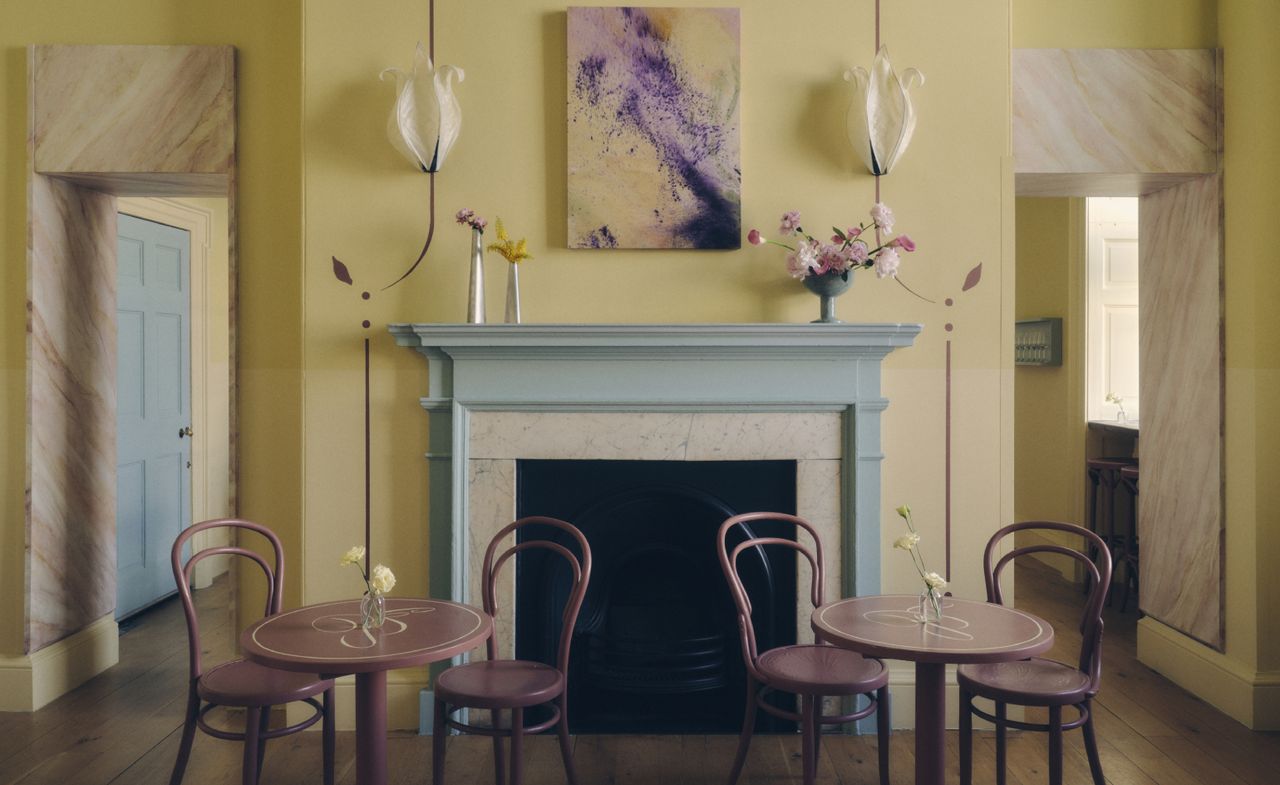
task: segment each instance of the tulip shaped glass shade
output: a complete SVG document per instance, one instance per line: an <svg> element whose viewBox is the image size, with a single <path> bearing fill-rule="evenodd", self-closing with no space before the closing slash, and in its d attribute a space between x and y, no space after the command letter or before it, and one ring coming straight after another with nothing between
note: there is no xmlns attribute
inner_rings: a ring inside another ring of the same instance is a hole
<svg viewBox="0 0 1280 785"><path fill-rule="evenodd" d="M845 73L845 80L854 83L854 92L847 116L847 132L851 144L872 174L879 175L887 174L896 164L909 145L915 126L915 115L909 94L910 87L924 85L924 76L915 68L906 69L901 80L893 70L886 47L881 47L877 53L870 73L858 66Z"/></svg>
<svg viewBox="0 0 1280 785"><path fill-rule="evenodd" d="M437 172L459 136L462 112L453 91L454 80L461 82L465 77L463 70L450 65L434 66L420 41L416 48L412 70L407 73L399 68L386 68L380 74L380 79L392 74L396 82L396 100L388 120L387 129L388 137L395 149L423 172Z"/></svg>

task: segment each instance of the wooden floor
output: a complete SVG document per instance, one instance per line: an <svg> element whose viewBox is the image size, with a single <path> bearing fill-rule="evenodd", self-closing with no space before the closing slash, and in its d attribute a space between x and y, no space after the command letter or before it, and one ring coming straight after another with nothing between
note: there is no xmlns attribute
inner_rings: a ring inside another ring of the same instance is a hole
<svg viewBox="0 0 1280 785"><path fill-rule="evenodd" d="M121 636L121 661L116 667L34 714L0 714L0 782L33 785L148 785L166 782L176 753L187 666L187 648L180 609L170 600ZM1101 755L1108 782L1118 785L1243 785L1274 785L1280 781L1280 734L1254 733L1189 695L1135 660L1135 614L1108 615L1103 690L1096 703ZM576 738L575 754L583 785L614 783L723 783L737 739L730 736L598 736ZM1019 568L1018 604L1050 620L1058 631L1058 659L1075 659L1078 594L1052 574ZM319 733L304 733L270 744L264 772L263 785L309 785L320 781ZM875 737L840 737L823 740L820 783L877 783ZM800 782L797 737L762 736L755 739L741 783L749 785ZM219 785L239 782L239 745L198 734L185 785ZM453 785L493 782L492 759L486 738L458 737L449 740L448 781ZM426 783L430 772L430 738L395 732L388 743L392 783ZM1046 742L1042 734L1013 734L1010 744L1010 785L1047 782ZM226 612L227 592L217 587L199 593L207 651L227 651L232 638ZM527 746L526 781L532 785L564 782L554 737L538 737ZM913 735L899 730L891 741L891 782L904 785L913 782ZM1068 733L1065 769L1067 783L1090 783L1079 732ZM975 782L994 783L992 738L981 733L975 747ZM354 784L354 737L340 732L337 755L339 783ZM957 783L955 733L949 736L948 783Z"/></svg>

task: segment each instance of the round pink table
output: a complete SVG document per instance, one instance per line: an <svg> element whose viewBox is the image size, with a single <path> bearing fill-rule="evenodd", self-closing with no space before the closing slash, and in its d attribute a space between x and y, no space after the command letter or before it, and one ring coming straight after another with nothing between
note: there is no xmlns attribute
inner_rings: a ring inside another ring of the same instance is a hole
<svg viewBox="0 0 1280 785"><path fill-rule="evenodd" d="M945 740L945 670L947 664L986 663L1025 659L1045 652L1053 645L1054 631L1048 623L1029 613L991 603L948 597L943 598L941 621L926 623L918 622L919 597L908 595L885 595L845 599L817 607L812 616L812 628L827 642L871 656L916 662L916 785L941 785L944 781Z"/></svg>
<svg viewBox="0 0 1280 785"><path fill-rule="evenodd" d="M320 674L329 677L351 674L356 676L357 785L385 785L387 779L386 758L386 672L392 669L416 666L447 659L477 646L492 634L493 619L479 609L459 603L427 599L387 598L386 624L379 630L365 631L360 626L359 599L311 605L267 617L243 631L240 641L243 654L249 660L283 670Z"/></svg>

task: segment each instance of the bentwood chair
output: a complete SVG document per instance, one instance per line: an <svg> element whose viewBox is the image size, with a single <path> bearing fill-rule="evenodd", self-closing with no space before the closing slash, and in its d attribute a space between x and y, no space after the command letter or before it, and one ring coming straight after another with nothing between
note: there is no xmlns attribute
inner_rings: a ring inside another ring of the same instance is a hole
<svg viewBox="0 0 1280 785"><path fill-rule="evenodd" d="M569 784L578 785L568 732L567 677L571 643L577 618L587 589L591 570L591 552L586 539L576 527L562 520L532 515L515 521L498 532L487 547L482 568L483 610L492 616L497 614L495 582L502 565L518 553L533 549L545 549L565 559L572 574L570 592L561 618L562 626L555 666L533 661L499 659L496 633L488 639L487 660L447 668L435 681L433 748L433 785L443 785L446 739L451 729L493 737L496 782L503 785L505 768L509 768L511 785L521 785L523 773L523 737L555 726ZM564 533L576 544L581 560L570 549L551 539L529 538L497 554L506 537L527 526L551 527ZM453 718L452 713L465 707L492 711L492 727L474 726ZM525 711L543 705L549 710L550 718L526 727ZM504 763L503 738L511 739L510 759ZM509 711L510 725L501 728L500 711Z"/></svg>
<svg viewBox="0 0 1280 785"><path fill-rule="evenodd" d="M194 567L201 560L218 554L247 558L263 571L269 588L265 616L281 611L284 561L282 544L273 532L261 524L239 519L215 519L191 525L177 537L171 552L172 568L186 618L190 657L190 675L184 727L170 785L181 785L197 728L216 738L243 742L242 785L257 785L261 773L267 741L308 728L323 719L323 784L333 785L335 735L333 681L309 674L286 672L236 658L207 670L203 668L198 621L190 587ZM184 565L181 558L185 544L197 533L220 528L255 532L263 536L272 548L273 564L253 550L237 545L209 547L192 554ZM297 724L273 730L268 728L271 707L297 701L308 703L315 712ZM223 730L206 724L206 714L217 706L245 709L245 729L243 733Z"/></svg>
<svg viewBox="0 0 1280 785"><path fill-rule="evenodd" d="M1099 535L1074 524L1045 521L1030 521L1008 525L994 534L985 549L984 566L988 602L1004 604L999 580L1002 570L1017 557L1037 553L1052 553L1070 557L1083 564L1090 586L1080 627L1082 642L1077 664L1072 665L1045 658L1034 658L1022 661L958 666L958 678L960 693L960 783L966 785L972 783L972 718L974 714L996 724L996 769L998 785L1006 783L1006 733L1008 728L1049 733L1049 778L1051 785L1061 785L1063 774L1063 731L1081 727L1094 785L1105 785L1094 732L1091 703L1099 690L1101 673L1102 609L1111 578L1112 564L1110 548ZM1044 543L1014 548L996 559L1002 540L1016 532L1062 532L1084 538L1084 549ZM1048 708L1048 723L1023 722L1007 718L1008 704ZM985 712L974 705L975 696L993 700L995 714ZM1064 722L1063 708L1074 708L1078 715Z"/></svg>
<svg viewBox="0 0 1280 785"><path fill-rule="evenodd" d="M727 784L734 785L740 776L753 734L757 707L778 718L801 723L802 773L804 785L815 782L822 726L848 723L877 713L878 759L881 785L889 785L889 719L888 671L882 661L822 643L786 645L758 653L751 602L739 573L739 560L745 552L759 554L766 545L791 548L808 560L812 573L811 598L815 608L823 604L823 567L821 539L813 526L801 518L781 513L756 512L733 516L722 523L718 535L718 555L736 607L743 655L747 671L745 717L737 751ZM868 705L843 715L823 715L823 696L844 697L864 696ZM775 522L794 525L797 539L753 534L754 522ZM766 699L774 692L788 692L800 697L799 713L775 706ZM803 530L814 541L812 550L798 539ZM731 537L737 544L730 546Z"/></svg>

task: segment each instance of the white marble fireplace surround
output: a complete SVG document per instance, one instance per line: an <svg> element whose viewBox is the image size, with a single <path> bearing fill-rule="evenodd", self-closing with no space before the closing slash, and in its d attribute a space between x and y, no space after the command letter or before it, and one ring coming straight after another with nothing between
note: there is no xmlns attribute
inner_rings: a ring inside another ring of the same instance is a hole
<svg viewBox="0 0 1280 785"><path fill-rule="evenodd" d="M903 324L775 325L479 325L393 324L388 327L398 343L419 350L429 362L429 390L420 403L428 412L432 591L479 605L480 560L491 536L515 517L516 460L525 459L708 461L743 460L795 460L797 513L815 523L824 538L827 597L879 591L880 414L889 403L880 396L880 363L893 348L909 346L921 327ZM499 641L509 654L513 646L514 571L507 571L500 592ZM799 591L796 617L801 639L808 637L808 591ZM802 569L801 586L810 579Z"/></svg>

